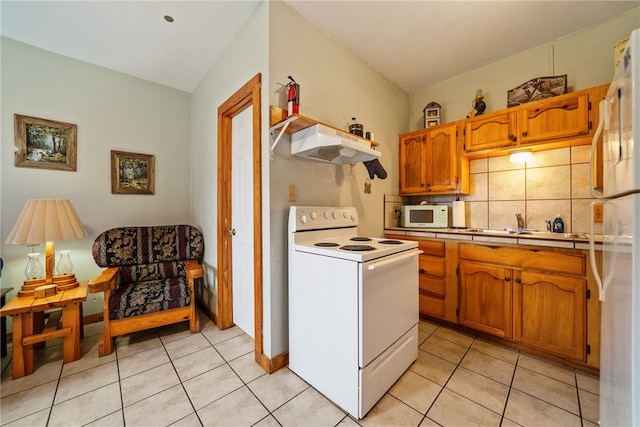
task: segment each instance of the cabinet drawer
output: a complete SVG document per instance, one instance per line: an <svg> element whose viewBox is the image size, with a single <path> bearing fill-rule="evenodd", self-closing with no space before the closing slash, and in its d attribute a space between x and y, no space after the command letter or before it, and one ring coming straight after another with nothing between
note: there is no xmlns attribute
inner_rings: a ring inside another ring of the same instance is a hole
<svg viewBox="0 0 640 427"><path fill-rule="evenodd" d="M420 313L428 315L440 317L444 317L445 311L445 307L444 300L424 294L419 294L419 309Z"/></svg>
<svg viewBox="0 0 640 427"><path fill-rule="evenodd" d="M586 276L586 257L580 253L557 252L553 251L533 249L516 249L512 248L483 245L464 244L459 247L460 259L475 261L486 263L503 265L515 268L526 268L547 271L553 271L565 274L580 276Z"/></svg>
<svg viewBox="0 0 640 427"><path fill-rule="evenodd" d="M428 255L438 257L445 257L445 241L418 240L418 245L419 249L423 251L423 255Z"/></svg>
<svg viewBox="0 0 640 427"><path fill-rule="evenodd" d="M419 287L421 291L424 291L444 298L445 294L445 279L437 279L422 275L419 275Z"/></svg>
<svg viewBox="0 0 640 427"><path fill-rule="evenodd" d="M419 257L419 271L420 275L425 275L423 274L445 278L445 259L421 255Z"/></svg>

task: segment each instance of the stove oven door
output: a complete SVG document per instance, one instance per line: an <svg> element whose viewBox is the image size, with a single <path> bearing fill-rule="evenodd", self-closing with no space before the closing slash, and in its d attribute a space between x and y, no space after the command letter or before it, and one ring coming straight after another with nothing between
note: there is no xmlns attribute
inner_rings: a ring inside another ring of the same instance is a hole
<svg viewBox="0 0 640 427"><path fill-rule="evenodd" d="M359 278L359 367L364 368L372 361L398 340L417 323L419 319L418 296L419 292L418 281L418 254L422 252L417 248L368 262L362 263Z"/></svg>

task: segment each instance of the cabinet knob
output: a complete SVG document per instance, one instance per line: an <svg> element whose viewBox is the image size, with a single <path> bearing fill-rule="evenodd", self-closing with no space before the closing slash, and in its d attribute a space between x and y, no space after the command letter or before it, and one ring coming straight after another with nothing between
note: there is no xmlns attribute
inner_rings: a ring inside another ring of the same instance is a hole
<svg viewBox="0 0 640 427"><path fill-rule="evenodd" d="M522 134L522 136L526 136L525 137L528 135L527 131L523 131Z"/></svg>
<svg viewBox="0 0 640 427"><path fill-rule="evenodd" d="M421 268L420 270L419 268L419 273L421 274L425 274L425 270Z"/></svg>
<svg viewBox="0 0 640 427"><path fill-rule="evenodd" d="M510 278L509 277L505 277L504 280L505 282L509 282L510 280Z"/></svg>
<svg viewBox="0 0 640 427"><path fill-rule="evenodd" d="M516 278L515 281L516 283L520 284L521 283L521 279L520 278Z"/></svg>

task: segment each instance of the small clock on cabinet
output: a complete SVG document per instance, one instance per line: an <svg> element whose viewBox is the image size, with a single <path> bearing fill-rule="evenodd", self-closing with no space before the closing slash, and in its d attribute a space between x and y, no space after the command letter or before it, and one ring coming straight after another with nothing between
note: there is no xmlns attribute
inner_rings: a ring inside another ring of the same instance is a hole
<svg viewBox="0 0 640 427"><path fill-rule="evenodd" d="M423 110L424 114L424 127L427 128L436 126L440 125L441 119L441 105L436 102L429 102Z"/></svg>

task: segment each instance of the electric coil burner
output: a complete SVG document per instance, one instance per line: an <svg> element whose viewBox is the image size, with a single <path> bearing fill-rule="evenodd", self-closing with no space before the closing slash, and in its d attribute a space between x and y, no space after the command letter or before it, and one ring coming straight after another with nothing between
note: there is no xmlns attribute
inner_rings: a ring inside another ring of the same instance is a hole
<svg viewBox="0 0 640 427"><path fill-rule="evenodd" d="M372 246L366 245L347 245L340 247L341 250L352 251L371 251L376 249Z"/></svg>
<svg viewBox="0 0 640 427"><path fill-rule="evenodd" d="M354 417L362 418L418 357L418 255L417 242L358 236L358 213L354 207L310 207L294 206L290 208L288 229L289 245L289 368L319 391Z"/></svg>
<svg viewBox="0 0 640 427"><path fill-rule="evenodd" d="M391 245L398 245L403 243L402 241L396 240L383 240L379 241L380 244Z"/></svg>
<svg viewBox="0 0 640 427"><path fill-rule="evenodd" d="M320 243L315 243L314 246L321 247L336 247L340 245L338 243L328 242L318 242Z"/></svg>

